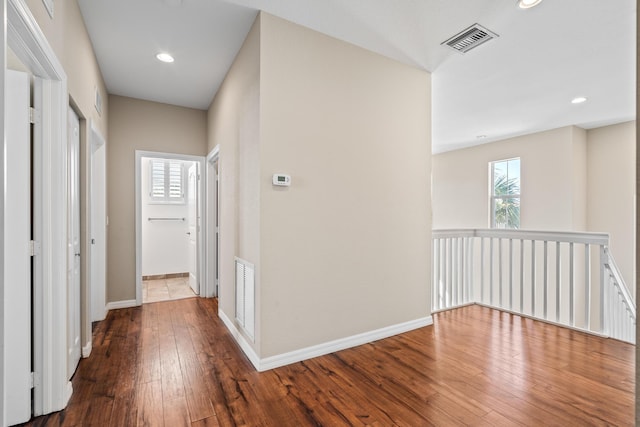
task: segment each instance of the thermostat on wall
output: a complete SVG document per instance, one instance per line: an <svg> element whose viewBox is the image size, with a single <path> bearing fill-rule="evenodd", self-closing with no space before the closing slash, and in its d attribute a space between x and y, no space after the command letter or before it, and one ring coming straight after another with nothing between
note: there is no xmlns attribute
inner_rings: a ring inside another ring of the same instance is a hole
<svg viewBox="0 0 640 427"><path fill-rule="evenodd" d="M272 184L276 186L290 186L291 184L291 178L289 175L283 174L274 174L272 180Z"/></svg>

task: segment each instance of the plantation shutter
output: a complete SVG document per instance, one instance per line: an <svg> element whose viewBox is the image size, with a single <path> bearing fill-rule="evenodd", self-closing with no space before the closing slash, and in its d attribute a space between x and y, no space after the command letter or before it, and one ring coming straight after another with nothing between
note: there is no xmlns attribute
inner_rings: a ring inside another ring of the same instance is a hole
<svg viewBox="0 0 640 427"><path fill-rule="evenodd" d="M169 186L167 194L170 200L178 200L184 198L183 183L183 174L182 163L174 161L169 161L166 169L168 173L168 178Z"/></svg>
<svg viewBox="0 0 640 427"><path fill-rule="evenodd" d="M150 162L150 197L154 202L163 203L184 203L184 168L182 162L173 160L153 159Z"/></svg>

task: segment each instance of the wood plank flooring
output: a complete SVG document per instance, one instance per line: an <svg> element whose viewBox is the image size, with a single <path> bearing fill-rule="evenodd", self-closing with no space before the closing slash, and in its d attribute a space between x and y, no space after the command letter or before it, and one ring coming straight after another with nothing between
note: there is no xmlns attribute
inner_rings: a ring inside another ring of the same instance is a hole
<svg viewBox="0 0 640 427"><path fill-rule="evenodd" d="M111 311L106 320L94 327L94 345L91 357L82 360L73 381L74 393L67 410L32 420L28 425L39 426L254 426L450 426L459 425L492 426L530 425L539 426L634 425L634 345L603 339L474 305L434 315L434 325L377 342L258 374L241 352L217 316L217 300L194 298Z"/></svg>

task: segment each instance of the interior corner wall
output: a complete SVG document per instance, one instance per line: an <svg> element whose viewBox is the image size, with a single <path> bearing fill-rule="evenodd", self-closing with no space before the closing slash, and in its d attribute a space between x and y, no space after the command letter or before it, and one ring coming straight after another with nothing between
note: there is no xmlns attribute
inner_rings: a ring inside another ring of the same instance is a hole
<svg viewBox="0 0 640 427"><path fill-rule="evenodd" d="M431 183L431 79L427 73L270 15L262 14L261 24L260 143L260 255L261 357L268 357L427 317L430 313ZM274 187L271 182L273 173L288 173L292 179L291 187Z"/></svg>
<svg viewBox="0 0 640 427"><path fill-rule="evenodd" d="M490 224L489 194L489 162L517 157L521 158L521 228L531 230L564 231L585 231L586 204L581 201L583 188L578 179L585 173L586 149L582 132L571 126L438 154L433 156L433 229L464 228L488 228Z"/></svg>
<svg viewBox="0 0 640 427"><path fill-rule="evenodd" d="M219 219L220 234L219 251L219 311L235 322L235 276L234 257L238 256L254 264L256 268L256 286L259 293L259 236L256 230L259 212L259 183L257 179L260 165L254 160L259 158L259 154L251 151L257 149L259 143L260 75L260 33L261 19L259 14L208 110L208 152L219 145L219 184L220 188ZM259 316L256 316L256 342L260 339ZM255 352L260 353L256 343L252 343Z"/></svg>
<svg viewBox="0 0 640 427"><path fill-rule="evenodd" d="M629 289L635 296L635 223L636 213L635 209L636 143L636 121L623 123L594 129L587 131L588 145L588 230L610 233L610 247L617 264Z"/></svg>
<svg viewBox="0 0 640 427"><path fill-rule="evenodd" d="M207 130L207 118L206 111L111 95L109 99L110 110L108 126L109 140L107 144L107 213L109 220L107 231L108 240L107 257L107 302L125 301L135 299L136 293L135 193L135 151L139 150L202 156L206 156Z"/></svg>

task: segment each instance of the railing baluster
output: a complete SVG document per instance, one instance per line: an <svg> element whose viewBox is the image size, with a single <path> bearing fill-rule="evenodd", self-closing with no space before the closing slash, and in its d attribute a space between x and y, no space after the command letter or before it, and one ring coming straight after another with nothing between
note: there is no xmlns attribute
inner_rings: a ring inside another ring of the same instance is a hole
<svg viewBox="0 0 640 427"><path fill-rule="evenodd" d="M451 258L453 245L453 238L449 238L447 241L447 281L446 279L447 287L446 297L447 304L450 308L453 304L453 298L451 294L453 287L453 282L451 279L452 274L451 273L451 265L453 262Z"/></svg>
<svg viewBox="0 0 640 427"><path fill-rule="evenodd" d="M509 284L508 288L509 292L509 310L513 309L512 305L513 301L513 291L512 293L513 285L513 239L509 239Z"/></svg>
<svg viewBox="0 0 640 427"><path fill-rule="evenodd" d="M481 257L480 264L481 271L480 278L480 294L479 298L480 302L484 302L484 276L485 264L484 243L484 238L480 238L480 248L481 254L480 252Z"/></svg>
<svg viewBox="0 0 640 427"><path fill-rule="evenodd" d="M451 245L450 257L451 261L451 270L452 274L451 279L452 288L451 295L451 305L456 306L458 301L457 300L457 272L458 268L457 261L457 242L458 244L457 238L452 238Z"/></svg>
<svg viewBox="0 0 640 427"><path fill-rule="evenodd" d="M493 298L493 294L494 282L493 278L494 268L494 239L490 237L489 243L490 241L490 264L489 269L490 267L489 287L490 293L489 297L490 305L494 307Z"/></svg>
<svg viewBox="0 0 640 427"><path fill-rule="evenodd" d="M499 256L498 265L498 283L499 287L498 292L498 306L501 307L503 306L503 249L502 251L503 245L503 240L498 238L498 258Z"/></svg>
<svg viewBox="0 0 640 427"><path fill-rule="evenodd" d="M434 281L432 287L432 312L441 308L438 303L439 298L438 293L440 286L439 268L440 258L439 250L440 246L440 239L434 237L433 242L433 254L432 258L433 272L433 279Z"/></svg>
<svg viewBox="0 0 640 427"><path fill-rule="evenodd" d="M531 240L531 315L534 316L536 315L535 303L536 275L536 263L535 240Z"/></svg>
<svg viewBox="0 0 640 427"><path fill-rule="evenodd" d="M524 296L524 240L520 238L520 312L523 312Z"/></svg>
<svg viewBox="0 0 640 427"><path fill-rule="evenodd" d="M605 277L605 271L606 257L605 248L604 244L599 246L600 262L600 278L599 282L600 288L600 331L606 334L608 331L606 330L607 326L605 323L606 321L604 314L605 292L604 294L605 287L604 283Z"/></svg>
<svg viewBox="0 0 640 427"><path fill-rule="evenodd" d="M561 251L560 242L556 242L556 322L560 322L560 311L561 277L561 255L560 257Z"/></svg>
<svg viewBox="0 0 640 427"><path fill-rule="evenodd" d="M460 281L461 303L466 304L467 300L465 298L466 276L466 238L460 238L461 269L460 274L461 279Z"/></svg>
<svg viewBox="0 0 640 427"><path fill-rule="evenodd" d="M468 250L468 270L467 268L468 274L468 293L469 302L475 301L475 292L473 284L473 262L474 246L472 246L475 241L468 237L468 242L467 246Z"/></svg>
<svg viewBox="0 0 640 427"><path fill-rule="evenodd" d="M464 243L462 237L458 237L458 304L464 304Z"/></svg>
<svg viewBox="0 0 640 427"><path fill-rule="evenodd" d="M571 326L575 326L574 315L574 303L575 305L574 296L574 286L575 282L574 273L574 243L570 241L569 246L569 322Z"/></svg>
<svg viewBox="0 0 640 427"><path fill-rule="evenodd" d="M543 246L544 250L543 254L544 258L543 271L544 276L543 277L543 314L545 321L547 318L548 292L548 241L545 240Z"/></svg>
<svg viewBox="0 0 640 427"><path fill-rule="evenodd" d="M591 331L590 301L591 295L591 265L590 246L587 242L585 245L585 295L584 299L585 307L585 328Z"/></svg>

